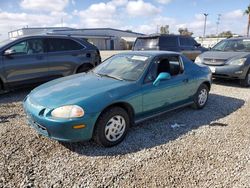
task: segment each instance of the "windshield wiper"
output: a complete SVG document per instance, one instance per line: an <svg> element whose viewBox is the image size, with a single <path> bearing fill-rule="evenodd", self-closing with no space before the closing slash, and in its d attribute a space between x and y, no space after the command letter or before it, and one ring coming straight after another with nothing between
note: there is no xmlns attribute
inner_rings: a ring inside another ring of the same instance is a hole
<svg viewBox="0 0 250 188"><path fill-rule="evenodd" d="M123 81L123 79L118 77L106 74L100 74L98 75L103 76L116 79L122 81Z"/></svg>

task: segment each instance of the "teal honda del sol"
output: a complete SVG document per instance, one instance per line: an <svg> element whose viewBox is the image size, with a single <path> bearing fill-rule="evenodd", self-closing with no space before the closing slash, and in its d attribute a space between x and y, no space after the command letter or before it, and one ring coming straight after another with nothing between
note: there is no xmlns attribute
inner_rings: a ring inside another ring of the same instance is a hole
<svg viewBox="0 0 250 188"><path fill-rule="evenodd" d="M183 106L191 105L198 109L204 108L208 99L208 95L211 85L211 71L207 66L201 65L197 65L179 53L164 51L135 51L114 55L88 73L83 73L54 80L44 84L36 88L25 98L23 106L26 113L29 124L39 133L50 138L61 141L70 142L75 142L93 139L99 144L106 147L114 146L122 141L125 137L128 130L131 125Z"/></svg>

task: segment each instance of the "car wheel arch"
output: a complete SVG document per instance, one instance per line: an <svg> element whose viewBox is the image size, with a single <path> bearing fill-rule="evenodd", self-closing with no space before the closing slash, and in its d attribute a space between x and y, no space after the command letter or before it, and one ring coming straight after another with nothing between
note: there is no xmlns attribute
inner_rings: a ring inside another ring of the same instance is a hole
<svg viewBox="0 0 250 188"><path fill-rule="evenodd" d="M78 73L82 72L80 71L81 69L86 67L87 68L91 69L95 67L90 63L84 63L79 66L77 68L75 72Z"/></svg>
<svg viewBox="0 0 250 188"><path fill-rule="evenodd" d="M211 84L207 81L204 82L200 85L205 84L208 88L210 92L211 86Z"/></svg>
<svg viewBox="0 0 250 188"><path fill-rule="evenodd" d="M98 117L96 122L97 122L101 115L108 110L115 107L119 107L123 109L128 113L130 120L131 124L135 123L134 122L134 113L135 115L133 107L128 103L126 102L117 102L112 104L111 104L107 106L102 110L101 111L101 112Z"/></svg>
<svg viewBox="0 0 250 188"><path fill-rule="evenodd" d="M4 83L1 77L0 78L0 90L4 89L5 87L4 88Z"/></svg>

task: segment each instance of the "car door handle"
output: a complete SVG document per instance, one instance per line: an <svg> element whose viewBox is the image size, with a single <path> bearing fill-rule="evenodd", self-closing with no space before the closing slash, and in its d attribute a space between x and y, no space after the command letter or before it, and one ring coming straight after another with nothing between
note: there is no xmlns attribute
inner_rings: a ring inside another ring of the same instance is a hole
<svg viewBox="0 0 250 188"><path fill-rule="evenodd" d="M189 79L187 78L183 80L184 83L188 83L189 81Z"/></svg>

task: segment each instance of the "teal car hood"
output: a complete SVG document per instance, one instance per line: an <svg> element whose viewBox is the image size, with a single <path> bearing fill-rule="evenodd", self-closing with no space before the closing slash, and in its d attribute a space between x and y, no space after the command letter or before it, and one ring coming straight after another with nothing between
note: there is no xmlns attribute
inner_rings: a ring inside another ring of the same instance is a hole
<svg viewBox="0 0 250 188"><path fill-rule="evenodd" d="M93 98L92 102L96 99L104 100L108 98L116 98L118 94L117 89L122 87L126 87L132 83L127 81L122 81L111 78L105 77L100 77L92 73L83 74L83 73L54 80L44 84L34 89L29 95L30 100L34 102L47 108L51 108L52 109L64 105L77 104L81 105L83 101L90 101L85 99ZM99 101L95 101L97 103Z"/></svg>

